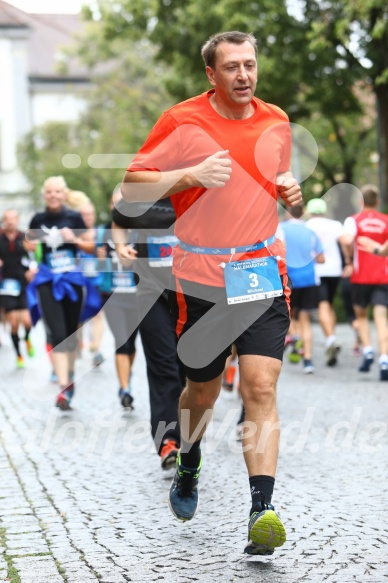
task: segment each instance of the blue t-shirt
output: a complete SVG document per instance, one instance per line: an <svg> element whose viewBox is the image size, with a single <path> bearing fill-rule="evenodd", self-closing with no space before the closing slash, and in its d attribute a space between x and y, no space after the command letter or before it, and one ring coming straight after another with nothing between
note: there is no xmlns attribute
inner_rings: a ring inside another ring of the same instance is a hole
<svg viewBox="0 0 388 583"><path fill-rule="evenodd" d="M315 258L318 254L323 252L322 244L318 236L300 220L291 219L280 224L280 228L284 235L286 250L286 260L288 271L290 277L294 288L301 288L319 285L320 281L319 277L316 273L315 264Z"/></svg>

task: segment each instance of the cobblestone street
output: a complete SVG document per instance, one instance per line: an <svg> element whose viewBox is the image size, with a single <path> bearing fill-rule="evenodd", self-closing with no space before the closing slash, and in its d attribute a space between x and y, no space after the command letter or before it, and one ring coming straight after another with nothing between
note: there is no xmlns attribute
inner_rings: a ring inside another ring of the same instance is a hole
<svg viewBox="0 0 388 583"><path fill-rule="evenodd" d="M352 355L353 332L346 325L338 327L342 346L337 368L325 367L322 331L315 326L315 375L303 375L302 365L290 364L286 357L279 384L279 405L283 434L273 502L285 525L288 537L286 544L270 558L251 558L243 554L251 498L240 443L235 441L234 430L240 406L237 396L231 399L222 394L218 400L215 417L204 444L204 460L200 483L200 508L193 521L182 524L172 517L166 500L171 476L163 474L149 434L148 390L141 344L135 362L133 380L135 411L123 413L117 397L118 385L114 369L112 337L107 331L102 351L107 360L98 369L91 369L91 357L86 349L76 365L76 393L73 412L63 413L52 407L57 388L49 382L50 365L44 350L43 331L39 324L32 336L38 355L28 361L26 371L16 370L14 352L5 334L0 352L1 379L0 402L0 548L0 581L27 583L113 583L161 581L168 583L224 583L241 581L285 583L304 581L336 583L388 581L388 466L387 461L388 383L378 382L378 364L364 377L357 372L359 360Z"/></svg>

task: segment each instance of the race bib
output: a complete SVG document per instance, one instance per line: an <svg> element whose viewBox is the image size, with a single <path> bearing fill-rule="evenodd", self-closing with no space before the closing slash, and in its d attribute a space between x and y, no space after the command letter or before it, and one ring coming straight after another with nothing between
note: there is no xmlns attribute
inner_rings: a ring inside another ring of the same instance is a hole
<svg viewBox="0 0 388 583"><path fill-rule="evenodd" d="M112 291L116 293L136 293L136 283L134 273L132 272L120 271L122 272L112 272Z"/></svg>
<svg viewBox="0 0 388 583"><path fill-rule="evenodd" d="M21 286L20 282L14 279L4 279L0 284L0 295L10 296L17 297L20 295L21 291Z"/></svg>
<svg viewBox="0 0 388 583"><path fill-rule="evenodd" d="M70 271L74 269L76 265L75 258L73 254L70 250L66 249L67 250L53 251L47 255L47 264L50 269L53 273L58 273Z"/></svg>
<svg viewBox="0 0 388 583"><path fill-rule="evenodd" d="M270 255L269 257L233 262L225 264L224 273L228 305L265 299L283 295L283 288L280 277L276 258Z"/></svg>
<svg viewBox="0 0 388 583"><path fill-rule="evenodd" d="M93 278L99 275L98 266L98 259L93 257L88 257L86 258L84 257L80 259L82 267L82 272L85 277Z"/></svg>
<svg viewBox="0 0 388 583"><path fill-rule="evenodd" d="M178 244L178 239L172 235L170 236L155 237L147 236L148 262L150 267L165 267L172 266L172 255L173 247Z"/></svg>

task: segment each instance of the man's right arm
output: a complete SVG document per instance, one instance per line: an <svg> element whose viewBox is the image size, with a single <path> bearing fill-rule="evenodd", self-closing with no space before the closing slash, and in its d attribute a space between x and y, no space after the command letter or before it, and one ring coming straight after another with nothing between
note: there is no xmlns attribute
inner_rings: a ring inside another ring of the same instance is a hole
<svg viewBox="0 0 388 583"><path fill-rule="evenodd" d="M216 152L197 165L190 167L161 172L156 170L130 170L126 172L121 188L123 198L128 202L135 202L146 201L151 202L156 201L162 198L166 198L177 193L194 187L207 189L212 188L222 188L230 178L232 162L228 156L229 151L227 150Z"/></svg>

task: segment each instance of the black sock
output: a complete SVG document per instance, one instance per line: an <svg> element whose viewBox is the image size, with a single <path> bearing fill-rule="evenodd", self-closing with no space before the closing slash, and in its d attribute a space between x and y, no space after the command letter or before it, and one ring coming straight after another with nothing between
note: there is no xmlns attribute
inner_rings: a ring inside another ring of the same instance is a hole
<svg viewBox="0 0 388 583"><path fill-rule="evenodd" d="M201 453L200 446L201 440L196 441L192 444L187 443L182 440L180 456L181 460L181 464L187 468L198 468L201 458Z"/></svg>
<svg viewBox="0 0 388 583"><path fill-rule="evenodd" d="M25 341L29 340L29 335L31 331L31 328L25 328Z"/></svg>
<svg viewBox="0 0 388 583"><path fill-rule="evenodd" d="M271 501L274 488L275 478L271 476L260 475L258 476L253 476L249 478L250 489L251 493L252 501L252 506L250 514L255 511L259 508L264 498L264 502L270 503Z"/></svg>
<svg viewBox="0 0 388 583"><path fill-rule="evenodd" d="M12 341L16 351L18 357L22 356L21 355L19 347L19 336L16 332L16 334L11 334Z"/></svg>

